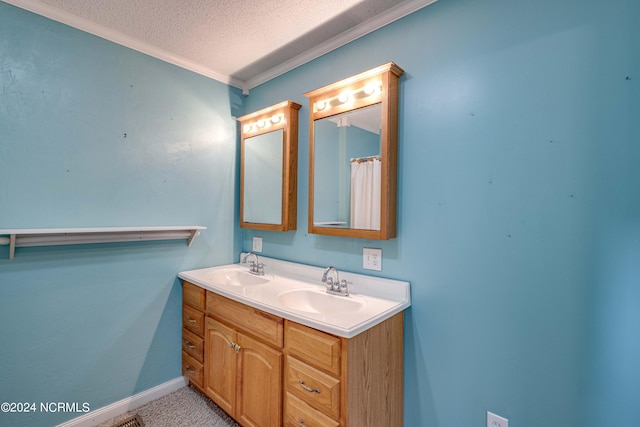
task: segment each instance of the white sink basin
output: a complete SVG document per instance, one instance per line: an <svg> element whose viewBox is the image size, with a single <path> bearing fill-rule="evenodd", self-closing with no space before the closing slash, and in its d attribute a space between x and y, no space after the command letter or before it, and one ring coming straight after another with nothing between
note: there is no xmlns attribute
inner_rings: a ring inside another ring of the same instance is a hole
<svg viewBox="0 0 640 427"><path fill-rule="evenodd" d="M321 280L325 269L260 256L260 260L264 260L269 271L261 277L250 273L247 264L232 264L187 271L179 273L180 278L222 296L278 316L328 333L347 338L351 338L380 322L410 307L410 290L408 282L394 280L340 271L340 277L350 282L348 297L327 294Z"/></svg>
<svg viewBox="0 0 640 427"><path fill-rule="evenodd" d="M248 286L259 285L268 283L270 279L268 275L262 276L255 275L245 271L226 269L221 269L223 270L214 271L209 274L207 278L209 280L213 283L220 285L233 286Z"/></svg>
<svg viewBox="0 0 640 427"><path fill-rule="evenodd" d="M290 309L310 313L315 313L328 314L342 312L352 313L360 310L366 306L365 302L358 298L351 296L346 297L328 294L324 291L312 289L295 289L282 292L277 295L277 302Z"/></svg>

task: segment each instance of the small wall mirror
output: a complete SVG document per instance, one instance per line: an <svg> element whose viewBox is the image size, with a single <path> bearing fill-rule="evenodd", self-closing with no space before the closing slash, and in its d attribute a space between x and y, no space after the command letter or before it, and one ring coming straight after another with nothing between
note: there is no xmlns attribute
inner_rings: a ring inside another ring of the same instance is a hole
<svg viewBox="0 0 640 427"><path fill-rule="evenodd" d="M291 101L285 101L237 119L241 124L241 162L240 197L240 227L247 228L280 231L296 230L297 178L297 151L298 111L302 106Z"/></svg>
<svg viewBox="0 0 640 427"><path fill-rule="evenodd" d="M305 94L310 103L309 233L375 239L388 239L396 237L397 130L398 92L398 77L404 72L395 63L389 63Z"/></svg>

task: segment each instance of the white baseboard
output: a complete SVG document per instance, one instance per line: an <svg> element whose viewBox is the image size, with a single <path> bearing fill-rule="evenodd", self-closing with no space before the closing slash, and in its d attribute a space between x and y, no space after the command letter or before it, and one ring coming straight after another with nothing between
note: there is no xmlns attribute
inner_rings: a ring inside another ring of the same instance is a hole
<svg viewBox="0 0 640 427"><path fill-rule="evenodd" d="M101 423L122 414L135 409L153 400L157 399L173 392L187 385L188 381L185 377L181 376L152 388L96 410L92 410L86 414L59 425L56 427L91 427Z"/></svg>

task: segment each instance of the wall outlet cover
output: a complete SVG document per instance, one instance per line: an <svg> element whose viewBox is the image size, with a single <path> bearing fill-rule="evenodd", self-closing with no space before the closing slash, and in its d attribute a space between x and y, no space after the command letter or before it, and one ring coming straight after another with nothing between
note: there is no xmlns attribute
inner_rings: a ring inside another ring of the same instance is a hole
<svg viewBox="0 0 640 427"><path fill-rule="evenodd" d="M508 419L502 417L488 411L487 412L487 427L508 427Z"/></svg>
<svg viewBox="0 0 640 427"><path fill-rule="evenodd" d="M382 249L374 248L363 248L363 269L367 269L371 270L382 271Z"/></svg>

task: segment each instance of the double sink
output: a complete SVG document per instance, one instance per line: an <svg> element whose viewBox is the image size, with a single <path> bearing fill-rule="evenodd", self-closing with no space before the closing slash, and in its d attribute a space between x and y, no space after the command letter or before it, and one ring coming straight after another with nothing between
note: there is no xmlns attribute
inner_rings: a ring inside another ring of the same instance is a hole
<svg viewBox="0 0 640 427"><path fill-rule="evenodd" d="M363 331L409 307L410 303L409 283L400 281L353 273L339 272L340 279L346 279L349 283L349 296L332 295L325 292L325 287L321 282L323 272L322 268L263 257L259 260L265 264L265 275L257 275L250 273L247 264L234 264L188 271L179 273L179 277L213 292L281 317L330 333L349 338Z"/></svg>

